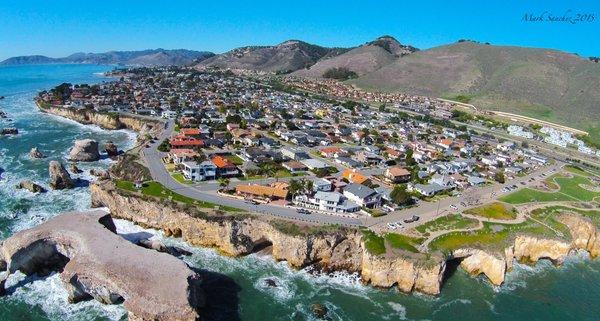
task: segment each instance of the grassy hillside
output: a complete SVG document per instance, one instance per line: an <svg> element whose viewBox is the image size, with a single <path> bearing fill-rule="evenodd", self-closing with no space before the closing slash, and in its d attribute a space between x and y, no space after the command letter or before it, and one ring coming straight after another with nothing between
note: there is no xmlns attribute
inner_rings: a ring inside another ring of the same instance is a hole
<svg viewBox="0 0 600 321"><path fill-rule="evenodd" d="M600 90L600 65L575 55L553 50L503 46L494 46L468 42L462 42L413 53L370 73L351 81L362 88L404 92L450 98L462 95L470 98L470 103L486 109L511 112L567 125L589 131L597 141L600 140Z"/></svg>

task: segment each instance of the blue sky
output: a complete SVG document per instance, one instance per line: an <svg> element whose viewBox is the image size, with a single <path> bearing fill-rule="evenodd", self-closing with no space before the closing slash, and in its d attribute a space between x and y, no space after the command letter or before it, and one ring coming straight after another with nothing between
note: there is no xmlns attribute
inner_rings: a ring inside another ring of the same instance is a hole
<svg viewBox="0 0 600 321"><path fill-rule="evenodd" d="M392 35L400 41L423 49L453 42L463 38L496 44L552 48L578 53L583 56L600 56L600 0L577 0L572 4L550 0L464 1L358 1L314 1L308 0L286 1L152 1L111 1L53 1L1 0L0 5L0 59L18 55L43 54L54 58L77 52L102 52L110 50L135 50L161 47L169 49L181 48L213 51L219 53L240 46L254 44L275 44L292 38L327 46L351 46L358 45L384 34ZM541 15L544 11L558 17L567 14L574 17L578 13L595 15L594 22L567 23L522 21L525 14Z"/></svg>

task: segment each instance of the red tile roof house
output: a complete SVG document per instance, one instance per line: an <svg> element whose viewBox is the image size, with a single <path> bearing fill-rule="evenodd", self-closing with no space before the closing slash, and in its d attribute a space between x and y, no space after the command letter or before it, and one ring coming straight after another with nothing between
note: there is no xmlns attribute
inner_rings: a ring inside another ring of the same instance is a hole
<svg viewBox="0 0 600 321"><path fill-rule="evenodd" d="M384 175L387 180L392 183L401 183L410 181L411 176L411 172L406 169L402 167L396 166L392 167L390 167L386 169Z"/></svg>
<svg viewBox="0 0 600 321"><path fill-rule="evenodd" d="M192 137L199 138L199 136L203 133L197 128L181 128L180 131L180 135L182 135L188 137Z"/></svg>
<svg viewBox="0 0 600 321"><path fill-rule="evenodd" d="M170 139L170 144L172 148L200 148L204 146L204 142L202 140L191 137L183 136L181 134Z"/></svg>
<svg viewBox="0 0 600 321"><path fill-rule="evenodd" d="M328 147L321 149L320 152L322 156L328 158L332 158L341 156L346 153L340 148L338 147Z"/></svg>
<svg viewBox="0 0 600 321"><path fill-rule="evenodd" d="M222 156L219 155L215 155L211 160L213 163L217 168L217 175L221 177L228 177L235 176L239 174L239 171L237 167L228 159Z"/></svg>

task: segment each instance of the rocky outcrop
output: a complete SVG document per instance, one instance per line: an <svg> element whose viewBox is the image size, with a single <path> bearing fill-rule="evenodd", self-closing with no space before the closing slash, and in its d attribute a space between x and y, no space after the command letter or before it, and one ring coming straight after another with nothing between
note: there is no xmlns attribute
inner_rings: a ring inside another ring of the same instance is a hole
<svg viewBox="0 0 600 321"><path fill-rule="evenodd" d="M375 286L390 287L396 284L403 292L417 291L429 294L436 294L440 291L445 262L442 258L430 260L403 257L399 255L374 256L368 253L362 242L362 232L350 229L341 229L332 232L301 235L291 235L276 228L272 223L251 216L239 217L196 215L171 204L144 197L138 194L117 190L111 181L96 182L90 186L93 206L101 206L110 208L112 216L132 221L142 226L163 230L166 235L180 236L191 245L217 248L226 255L237 256L253 253L256 249L271 246L272 256L277 260L285 260L290 266L298 268L314 264L325 270L343 270L359 272L365 281Z"/></svg>
<svg viewBox="0 0 600 321"><path fill-rule="evenodd" d="M113 141L109 141L104 144L104 149L106 153L109 157L114 157L119 155L119 151L117 145L112 142Z"/></svg>
<svg viewBox="0 0 600 321"><path fill-rule="evenodd" d="M83 171L78 168L75 164L70 164L69 169L71 173L78 174L82 173Z"/></svg>
<svg viewBox="0 0 600 321"><path fill-rule="evenodd" d="M128 129L137 132L141 135L149 134L154 135L158 134L158 131L162 130L162 124L160 121L129 115L113 113L102 113L89 109L77 109L54 106L49 106L36 102L41 111L73 120L79 123L89 125L96 125L104 129L114 130L117 129Z"/></svg>
<svg viewBox="0 0 600 321"><path fill-rule="evenodd" d="M568 227L572 236L572 248L584 250L589 252L592 258L597 258L600 254L600 236L597 228L589 219L580 217L579 216L566 214L560 217L560 221Z"/></svg>
<svg viewBox="0 0 600 321"><path fill-rule="evenodd" d="M9 128L4 128L1 130L0 131L0 135L17 135L19 133L17 128L11 127Z"/></svg>
<svg viewBox="0 0 600 321"><path fill-rule="evenodd" d="M47 190L40 185L39 185L29 180L25 180L14 186L18 189L26 189L33 193L43 193Z"/></svg>
<svg viewBox="0 0 600 321"><path fill-rule="evenodd" d="M529 236L517 236L514 242L513 251L514 258L520 262L529 263L535 263L541 259L548 259L557 264L561 264L566 256L568 255L571 249L571 245L568 243L560 240L546 239Z"/></svg>
<svg viewBox="0 0 600 321"><path fill-rule="evenodd" d="M57 161L51 161L49 164L50 187L54 189L69 189L74 187L75 185L69 174L61 163Z"/></svg>
<svg viewBox="0 0 600 321"><path fill-rule="evenodd" d="M102 180L109 179L110 177L109 173L107 171L99 169L91 169L90 171L90 175L97 177Z"/></svg>
<svg viewBox="0 0 600 321"><path fill-rule="evenodd" d="M459 266L472 275L476 276L480 274L485 274L493 285L501 285L504 281L507 263L503 258L499 258L484 251L476 249L458 249L458 250L453 251L452 257L458 259L463 258Z"/></svg>
<svg viewBox="0 0 600 321"><path fill-rule="evenodd" d="M26 275L37 274L46 274L51 271L60 271L60 278L67 290L71 303L93 298L105 304L122 303L129 313L129 320L197 320L205 298L201 289L199 276L184 263L170 255L142 248L115 234L115 227L110 216L102 210L85 213L69 213L60 215L34 228L17 233L4 241L0 249L9 273L20 271Z"/></svg>
<svg viewBox="0 0 600 321"><path fill-rule="evenodd" d="M98 142L90 139L84 139L82 140L76 140L69 154L69 159L73 161L90 162L99 160L100 156L98 148Z"/></svg>
<svg viewBox="0 0 600 321"><path fill-rule="evenodd" d="M31 149L29 153L30 158L34 159L38 159L45 158L45 155L36 147L35 147Z"/></svg>

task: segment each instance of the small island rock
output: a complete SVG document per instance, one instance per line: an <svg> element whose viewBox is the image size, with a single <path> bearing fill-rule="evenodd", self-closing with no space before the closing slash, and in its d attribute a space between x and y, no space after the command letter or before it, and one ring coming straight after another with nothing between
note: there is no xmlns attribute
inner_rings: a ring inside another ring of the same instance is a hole
<svg viewBox="0 0 600 321"><path fill-rule="evenodd" d="M3 128L0 132L1 135L17 135L18 133L18 129L13 127L9 127L11 128Z"/></svg>
<svg viewBox="0 0 600 321"><path fill-rule="evenodd" d="M73 147L70 152L69 155L70 160L75 161L89 162L96 161L100 159L100 155L98 149L98 142L90 139L86 139L82 140L76 140Z"/></svg>
<svg viewBox="0 0 600 321"><path fill-rule="evenodd" d="M56 189L69 189L74 187L75 185L69 174L61 163L57 161L51 161L49 165L50 184L51 188Z"/></svg>
<svg viewBox="0 0 600 321"><path fill-rule="evenodd" d="M69 168L70 171L75 174L79 174L83 172L83 171L78 168L75 164L71 164Z"/></svg>
<svg viewBox="0 0 600 321"><path fill-rule="evenodd" d="M117 145L112 142L113 141L109 141L105 143L104 146L105 151L109 157L114 157L119 155L119 151Z"/></svg>
<svg viewBox="0 0 600 321"><path fill-rule="evenodd" d="M30 158L37 159L45 158L45 156L37 147L33 147L30 151L29 154Z"/></svg>
<svg viewBox="0 0 600 321"><path fill-rule="evenodd" d="M33 193L42 193L46 192L45 188L29 180L25 180L16 185L17 190L18 189L26 189Z"/></svg>

